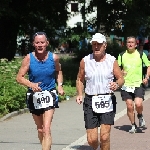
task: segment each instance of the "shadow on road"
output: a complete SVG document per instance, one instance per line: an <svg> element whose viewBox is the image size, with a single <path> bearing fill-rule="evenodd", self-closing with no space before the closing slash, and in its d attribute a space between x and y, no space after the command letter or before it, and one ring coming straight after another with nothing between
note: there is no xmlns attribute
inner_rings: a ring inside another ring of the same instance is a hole
<svg viewBox="0 0 150 150"><path fill-rule="evenodd" d="M115 129L121 130L127 132L129 132L130 128L131 130L131 125L123 125L121 126L114 126ZM142 131L148 129L145 127L143 128L137 128L137 133L146 133Z"/></svg>
<svg viewBox="0 0 150 150"><path fill-rule="evenodd" d="M79 147L79 145L74 146L70 147L76 150L94 150L88 145L83 145Z"/></svg>

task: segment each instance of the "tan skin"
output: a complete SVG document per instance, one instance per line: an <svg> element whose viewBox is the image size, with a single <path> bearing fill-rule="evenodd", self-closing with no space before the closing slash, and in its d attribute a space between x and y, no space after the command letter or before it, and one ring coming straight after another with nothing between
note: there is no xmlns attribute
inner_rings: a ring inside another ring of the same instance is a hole
<svg viewBox="0 0 150 150"><path fill-rule="evenodd" d="M133 104L133 100L131 99L129 99L125 100L127 108L127 114L129 118L129 119L131 122L131 124L135 123L134 107L134 103L135 103L135 107L138 114L142 114L143 108L143 103L142 105L143 100L142 98L136 97ZM136 39L132 37L127 39L127 44L126 44L128 51L128 52L133 53L135 52L137 46ZM143 84L147 85L146 84L148 83L148 79L146 78L144 79L143 80ZM148 67L147 72L147 76L149 76L150 74L150 67ZM126 74L125 71L124 74Z"/></svg>
<svg viewBox="0 0 150 150"><path fill-rule="evenodd" d="M83 95L83 84L85 80L85 65L83 59L82 59L80 63L80 65L78 74L76 82L76 86L78 93L76 100L77 103L80 104L82 103ZM111 125L103 124L101 124L100 132L101 150L110 150L110 137ZM99 43L93 40L92 45L93 54L95 61L100 62L104 61L106 57L105 52L105 48L106 50L107 44L105 43ZM113 69L114 68L113 72L117 80L118 81L114 82L111 82L110 85L110 89L113 91L117 90L119 85L120 88L124 83L123 75L117 62L115 60ZM94 150L96 150L99 144L98 137L98 128L93 128L95 129L87 129L87 139L90 146L94 148ZM117 86L116 82L119 84Z"/></svg>
<svg viewBox="0 0 150 150"><path fill-rule="evenodd" d="M36 125L37 125L38 135L40 142L42 145L42 150L50 150L50 149L52 142L51 132L50 127L51 129L51 124L54 112L54 109L50 109L50 110L44 112L46 113L42 114L39 116L32 114L34 120ZM22 64L20 68L16 78L17 82L25 86L29 87L34 91L32 92L37 92L41 91L41 89L38 85L42 82L34 83L30 82L29 80L25 78L25 76L27 73L29 69L30 61L30 54L26 55L22 62ZM35 48L35 52L34 50L33 54L38 61L45 61L48 57L48 52L46 51L46 47L50 44L45 36L46 35L36 35L34 41L33 40L33 45ZM59 62L59 57L55 54L53 54L54 62L55 60L56 76L57 82L58 84L63 82L63 77L61 69L61 66ZM60 95L64 95L64 91L62 86L58 86L58 92Z"/></svg>

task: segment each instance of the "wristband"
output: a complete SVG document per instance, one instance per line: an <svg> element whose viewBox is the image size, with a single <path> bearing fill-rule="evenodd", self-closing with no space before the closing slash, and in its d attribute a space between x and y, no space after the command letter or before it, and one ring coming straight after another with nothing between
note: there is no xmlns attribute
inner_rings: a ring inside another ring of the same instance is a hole
<svg viewBox="0 0 150 150"><path fill-rule="evenodd" d="M58 83L58 86L63 86L63 83Z"/></svg>

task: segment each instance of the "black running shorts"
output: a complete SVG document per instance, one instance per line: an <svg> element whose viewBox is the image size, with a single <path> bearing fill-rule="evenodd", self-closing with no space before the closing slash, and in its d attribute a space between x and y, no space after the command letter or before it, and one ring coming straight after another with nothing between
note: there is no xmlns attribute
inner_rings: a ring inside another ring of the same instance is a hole
<svg viewBox="0 0 150 150"><path fill-rule="evenodd" d="M144 101L145 89L143 85L142 83L140 87L136 87L134 93L128 92L124 90L121 90L121 96L123 101L126 101L128 99L132 99L133 100L137 97L142 98Z"/></svg>
<svg viewBox="0 0 150 150"><path fill-rule="evenodd" d="M29 109L30 113L34 114L38 116L41 116L39 115L44 114L44 112L48 110L56 108L55 107L56 95L54 93L50 92L53 98L53 104L55 105L46 108L36 109L34 108L33 99L33 94L35 94L31 91L26 92L31 94L29 95L26 94L26 98L27 108Z"/></svg>
<svg viewBox="0 0 150 150"><path fill-rule="evenodd" d="M92 129L98 127L102 124L104 124L113 125L114 123L114 119L116 111L116 99L115 95L112 95L112 99L113 103L114 111L103 113L95 113L92 108L92 99L91 95L89 98L86 94L84 100L83 104L84 118L85 124L85 128L88 129Z"/></svg>

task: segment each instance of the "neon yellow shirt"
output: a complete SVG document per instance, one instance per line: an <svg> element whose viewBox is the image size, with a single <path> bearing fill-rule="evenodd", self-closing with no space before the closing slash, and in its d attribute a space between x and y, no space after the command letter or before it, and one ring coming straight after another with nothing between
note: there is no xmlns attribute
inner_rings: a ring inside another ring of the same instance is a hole
<svg viewBox="0 0 150 150"><path fill-rule="evenodd" d="M143 62L147 67L150 66L150 62L147 57L145 53L143 53L142 58L142 60L141 61L140 54L136 49L134 53L128 53L127 49L126 51L122 56L122 64L123 70L127 73L124 77L125 81L124 85L130 87L140 87L140 86L142 82L142 61L143 59ZM121 57L119 54L118 59L118 63L120 67L121 65Z"/></svg>

